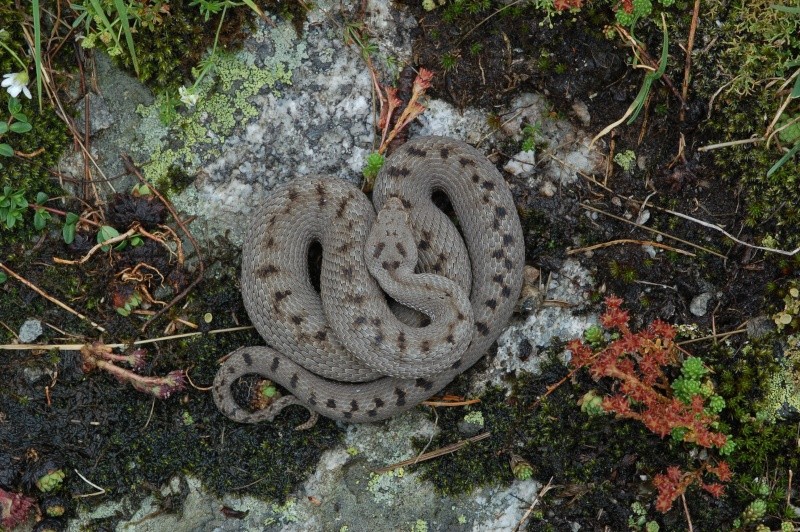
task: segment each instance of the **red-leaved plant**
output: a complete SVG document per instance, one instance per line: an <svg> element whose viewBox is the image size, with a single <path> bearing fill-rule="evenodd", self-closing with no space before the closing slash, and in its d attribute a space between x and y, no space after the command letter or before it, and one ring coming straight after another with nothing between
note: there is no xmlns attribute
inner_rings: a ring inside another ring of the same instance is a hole
<svg viewBox="0 0 800 532"><path fill-rule="evenodd" d="M674 327L660 320L654 320L646 330L635 332L630 330L628 312L621 309L622 299L610 295L605 301L606 310L600 319L602 327L616 337L601 349L595 351L580 339L571 340L566 346L572 353L571 364L575 369L586 367L595 381L605 378L613 378L615 393L602 399L602 409L619 417L638 420L654 433L662 437L679 434L681 440L708 448L722 448L727 442L726 435L713 429L719 417L708 409L703 395L697 394L687 403L674 396L664 367L680 365L680 352L674 341L677 332ZM728 466L723 460L715 466L707 462L694 471L683 472L677 467L668 467L667 474L656 474L653 482L659 493L655 508L662 512L668 511L675 499L681 496L694 482L717 498L725 492L721 483L704 483L704 474L712 474L721 482L729 481L731 474Z"/></svg>

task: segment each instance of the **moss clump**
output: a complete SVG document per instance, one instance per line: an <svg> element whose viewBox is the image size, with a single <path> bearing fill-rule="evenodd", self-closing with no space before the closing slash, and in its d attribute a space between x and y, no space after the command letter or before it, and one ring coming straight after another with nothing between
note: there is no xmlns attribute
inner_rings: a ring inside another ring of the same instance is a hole
<svg viewBox="0 0 800 532"><path fill-rule="evenodd" d="M703 126L704 132L714 142L736 141L764 133L781 105L785 95L778 95L775 88L780 85L780 78L788 78L796 67L792 65L800 53L800 17L773 9L771 0L756 0L749 2L733 2L730 7L721 3L710 3L707 21L722 20L724 25L707 31L716 35L717 43L711 50L709 61L714 67L708 78L701 72L695 83L703 100L717 93L711 120ZM722 178L741 184L742 195L746 202L746 225L759 228L760 238L769 237L765 243L773 247L796 247L800 241L800 235L795 229L800 223L800 211L795 200L800 172L797 158L789 161L768 178L766 173L783 154L780 139L790 148L793 142L783 135L783 139L774 138L768 147L764 142L714 150L713 156ZM795 103L788 106L782 114L784 121L797 116L800 109Z"/></svg>
<svg viewBox="0 0 800 532"><path fill-rule="evenodd" d="M162 13L148 24L139 24L133 36L139 70L138 78L156 90L175 90L187 80L191 79L192 69L198 66L203 56L212 47L222 12L213 15L206 21L198 6L192 4L191 0L170 0L168 13ZM255 15L249 7L242 5L225 11L225 18L219 35L218 50L232 50L237 48L244 39ZM115 62L133 74L135 70L126 45L112 55ZM112 9L112 17L117 13Z"/></svg>

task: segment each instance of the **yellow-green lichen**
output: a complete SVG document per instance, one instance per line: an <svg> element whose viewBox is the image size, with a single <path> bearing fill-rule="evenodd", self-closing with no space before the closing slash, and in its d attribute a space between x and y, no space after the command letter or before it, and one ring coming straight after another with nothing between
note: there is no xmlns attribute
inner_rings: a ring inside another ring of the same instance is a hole
<svg viewBox="0 0 800 532"><path fill-rule="evenodd" d="M763 397L757 405L757 418L764 421L774 421L782 416L782 412L800 412L800 335L791 335L786 338L786 345L782 358L778 360L779 370L772 373L766 380L764 384Z"/></svg>
<svg viewBox="0 0 800 532"><path fill-rule="evenodd" d="M263 66L257 66L255 56L247 51L234 54L220 54L217 59L213 77L203 81L198 88L199 100L195 108L181 115L167 128L159 123L159 101L149 106L139 106L137 111L142 117L140 156L147 161L143 168L145 176L152 181L162 183L171 167L178 166L190 173L196 170L202 159L208 160L221 155L221 147L234 128L259 116L260 110L250 101L253 96L268 91L280 96L277 86L292 84L292 73L307 56L305 43L299 41L290 26L283 24L275 28L262 28L253 36L256 41L269 43L273 52L271 56L263 59Z"/></svg>
<svg viewBox="0 0 800 532"><path fill-rule="evenodd" d="M388 472L380 474L371 473L367 487L368 491L372 493L376 503L392 503L399 489L394 479L403 478L405 473L403 468L398 468Z"/></svg>

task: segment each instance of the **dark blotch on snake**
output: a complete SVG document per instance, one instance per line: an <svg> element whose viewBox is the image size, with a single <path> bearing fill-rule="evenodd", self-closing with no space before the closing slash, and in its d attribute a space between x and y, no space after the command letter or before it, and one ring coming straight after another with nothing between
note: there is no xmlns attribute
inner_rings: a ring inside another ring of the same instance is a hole
<svg viewBox="0 0 800 532"><path fill-rule="evenodd" d="M482 184L482 188L486 190L490 191L494 190L495 186L494 182L488 181L484 181Z"/></svg>
<svg viewBox="0 0 800 532"><path fill-rule="evenodd" d="M426 389L424 390L428 391L433 387L433 383L432 382L422 378L418 378L415 382L415 386L421 388Z"/></svg>
<svg viewBox="0 0 800 532"><path fill-rule="evenodd" d="M497 300L495 299L490 299L485 302L486 306L494 310L497 306Z"/></svg>
<svg viewBox="0 0 800 532"><path fill-rule="evenodd" d="M401 406L405 405L405 400L406 392L400 388L395 388L394 393L395 393L397 397L396 404L397 406Z"/></svg>
<svg viewBox="0 0 800 532"><path fill-rule="evenodd" d="M278 268L271 264L266 265L261 267L257 272L258 276L262 278L270 275L279 271Z"/></svg>
<svg viewBox="0 0 800 532"><path fill-rule="evenodd" d="M410 173L410 169L404 167L392 166L388 171L388 175L395 177L407 177Z"/></svg>
<svg viewBox="0 0 800 532"><path fill-rule="evenodd" d="M383 242L381 242L376 245L373 253L373 257L377 259L378 258L379 258L382 253L384 249L386 244Z"/></svg>
<svg viewBox="0 0 800 532"><path fill-rule="evenodd" d="M296 388L298 381L299 378L297 374L296 373L292 375L290 382L290 387L294 389L295 388Z"/></svg>
<svg viewBox="0 0 800 532"><path fill-rule="evenodd" d="M333 409L334 408L336 408L336 403L334 399L328 399L327 403L326 401L326 406Z"/></svg>
<svg viewBox="0 0 800 532"><path fill-rule="evenodd" d="M278 357L274 357L273 359L270 367L271 371L276 371L279 366L280 362L280 360Z"/></svg>
<svg viewBox="0 0 800 532"><path fill-rule="evenodd" d="M315 336L316 339L322 341L326 340L327 336L327 331L318 331Z"/></svg>
<svg viewBox="0 0 800 532"><path fill-rule="evenodd" d="M442 159L446 159L448 158L450 154L450 150L448 148L444 147L440 149L440 155Z"/></svg>
<svg viewBox="0 0 800 532"><path fill-rule="evenodd" d="M245 352L242 354L242 358L245 363L248 367L253 365L252 364L253 362L251 354L249 352Z"/></svg>
<svg viewBox="0 0 800 532"><path fill-rule="evenodd" d="M413 156L423 158L427 156L427 152L426 150L417 148L412 146L408 149L408 153Z"/></svg>
<svg viewBox="0 0 800 532"><path fill-rule="evenodd" d="M485 336L489 334L489 327L483 322L475 322L475 326L478 331L483 335Z"/></svg>

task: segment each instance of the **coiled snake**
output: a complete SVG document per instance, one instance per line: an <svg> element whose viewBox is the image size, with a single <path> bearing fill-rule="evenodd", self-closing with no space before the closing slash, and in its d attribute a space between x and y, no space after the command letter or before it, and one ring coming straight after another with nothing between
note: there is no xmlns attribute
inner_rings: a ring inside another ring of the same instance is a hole
<svg viewBox="0 0 800 532"><path fill-rule="evenodd" d="M300 404L326 417L355 423L386 419L425 400L479 360L501 332L511 314L521 287L524 258L523 234L511 193L497 169L483 154L463 142L439 137L418 137L406 143L387 159L376 180L372 205L361 191L340 179L324 176L298 178L275 190L253 219L243 250L241 288L246 309L257 330L269 346L242 347L231 353L216 375L212 395L222 413L235 421L252 423L271 419L288 404ZM255 372L283 385L291 394L262 410L251 412L235 402L230 386L241 376ZM308 250L317 241L323 250L319 292L312 286L308 270ZM454 209L462 233L430 199L435 191L444 192ZM414 310L426 315L428 324L414 324ZM390 305L387 296L401 305Z"/></svg>

